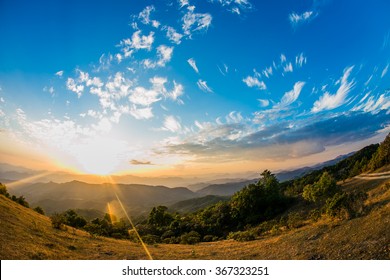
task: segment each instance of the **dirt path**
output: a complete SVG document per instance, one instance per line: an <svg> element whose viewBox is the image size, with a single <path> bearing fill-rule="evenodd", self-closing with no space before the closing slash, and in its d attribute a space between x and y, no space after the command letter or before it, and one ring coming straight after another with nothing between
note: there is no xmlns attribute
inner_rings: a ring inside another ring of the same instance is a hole
<svg viewBox="0 0 390 280"><path fill-rule="evenodd" d="M385 172L377 173L361 174L355 177L356 178L366 180L374 180L389 179L390 177L390 171Z"/></svg>

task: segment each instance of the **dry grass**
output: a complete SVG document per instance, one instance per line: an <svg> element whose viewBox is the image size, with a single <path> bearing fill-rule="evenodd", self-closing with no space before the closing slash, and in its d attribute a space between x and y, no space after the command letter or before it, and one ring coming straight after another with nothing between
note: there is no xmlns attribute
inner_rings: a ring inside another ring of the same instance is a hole
<svg viewBox="0 0 390 280"><path fill-rule="evenodd" d="M191 245L173 245L161 244L148 246L154 259L390 259L390 186L383 181L367 181L352 179L344 183L344 189L357 188L367 191L369 196L366 202L367 210L364 216L350 220L338 221L324 218L315 223L308 224L298 229L287 231L275 236L265 236L259 240L248 242L224 241ZM146 259L147 257L140 245L126 241L100 237L94 237L85 232L69 228L65 231L53 229L49 218L36 213L0 196L0 239L1 243L0 258L5 259Z"/></svg>

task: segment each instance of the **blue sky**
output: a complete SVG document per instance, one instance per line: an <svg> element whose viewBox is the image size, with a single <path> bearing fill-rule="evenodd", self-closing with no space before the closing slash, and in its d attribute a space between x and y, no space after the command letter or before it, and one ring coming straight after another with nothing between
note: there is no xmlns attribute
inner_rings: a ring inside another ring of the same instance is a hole
<svg viewBox="0 0 390 280"><path fill-rule="evenodd" d="M256 171L266 168L277 170L292 168L320 162L382 140L389 131L390 89L390 22L388 1L335 1L329 0L283 1L220 0L190 1L18 1L2 0L0 4L0 152L5 162L42 168L69 168L83 172L100 174L120 172L174 175Z"/></svg>

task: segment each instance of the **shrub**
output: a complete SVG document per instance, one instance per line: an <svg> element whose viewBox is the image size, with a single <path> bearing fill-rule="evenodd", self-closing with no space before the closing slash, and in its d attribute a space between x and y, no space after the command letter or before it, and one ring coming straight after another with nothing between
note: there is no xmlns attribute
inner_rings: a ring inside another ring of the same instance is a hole
<svg viewBox="0 0 390 280"><path fill-rule="evenodd" d="M180 240L181 240L180 243L183 244L188 244L192 245L200 242L201 238L200 234L199 233L195 231L191 231L191 232L181 235Z"/></svg>
<svg viewBox="0 0 390 280"><path fill-rule="evenodd" d="M160 237L156 235L148 234L144 236L142 236L142 240L144 243L152 245L160 242Z"/></svg>
<svg viewBox="0 0 390 280"><path fill-rule="evenodd" d="M33 210L38 213L42 215L45 215L45 213L43 209L39 206L38 206L33 209Z"/></svg>
<svg viewBox="0 0 390 280"><path fill-rule="evenodd" d="M0 184L0 195L4 195L5 197L10 198L10 196L7 190L6 186L1 183Z"/></svg>
<svg viewBox="0 0 390 280"><path fill-rule="evenodd" d="M327 199L326 203L324 207L324 211L328 216L333 217L349 219L353 217L357 216L363 212L364 206L364 202L367 198L367 194L363 192L354 193L348 194L344 192L342 193L337 193L331 198Z"/></svg>
<svg viewBox="0 0 390 280"><path fill-rule="evenodd" d="M312 185L307 185L304 187L302 196L305 200L313 202L317 202L318 201L323 200L334 195L337 191L337 186L336 182L332 176L327 172L324 172L321 177L317 182Z"/></svg>
<svg viewBox="0 0 390 280"><path fill-rule="evenodd" d="M287 218L287 227L291 229L294 228L298 228L302 226L303 225L303 221L301 215L299 213L293 212L294 213L290 213Z"/></svg>
<svg viewBox="0 0 390 280"><path fill-rule="evenodd" d="M213 235L207 235L203 237L203 242L209 242L216 241L214 240L219 238Z"/></svg>
<svg viewBox="0 0 390 280"><path fill-rule="evenodd" d="M252 232L254 231L239 231L235 232L230 232L227 237L227 239L231 239L242 242L247 241L251 241L256 239L255 234Z"/></svg>
<svg viewBox="0 0 390 280"><path fill-rule="evenodd" d="M58 229L62 229L63 226L65 222L65 219L63 215L57 213L53 214L50 218L52 223L53 228Z"/></svg>

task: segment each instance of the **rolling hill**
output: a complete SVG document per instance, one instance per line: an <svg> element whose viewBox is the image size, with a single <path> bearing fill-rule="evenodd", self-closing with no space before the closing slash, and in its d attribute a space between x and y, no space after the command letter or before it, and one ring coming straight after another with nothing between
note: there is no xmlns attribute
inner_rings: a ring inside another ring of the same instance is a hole
<svg viewBox="0 0 390 280"><path fill-rule="evenodd" d="M348 220L331 220L327 218L322 218L316 222L307 221L303 226L292 230L283 229L265 234L258 240L247 242L239 242L231 240L187 245L160 244L147 246L154 259L367 259L390 259L390 180L384 176L371 177L367 176L360 176L348 180L340 186L345 189L362 188L368 192L368 198L365 203L366 212L363 216ZM145 259L148 258L140 245L129 241L93 236L85 232L67 227L67 230L57 230L52 228L49 218L19 205L0 195L0 259Z"/></svg>
<svg viewBox="0 0 390 280"><path fill-rule="evenodd" d="M10 189L10 193L17 196L23 195L29 202L33 206L39 205L48 213L61 212L71 208L86 209L95 209L101 211L106 212L107 203L116 203L116 193L119 196L125 206L135 215L150 211L150 208L157 205L169 205L179 201L198 197L199 195L185 188L170 188L162 186L154 186L130 184L90 184L78 181L73 181L66 183L56 183L52 182L46 183L38 183Z"/></svg>

